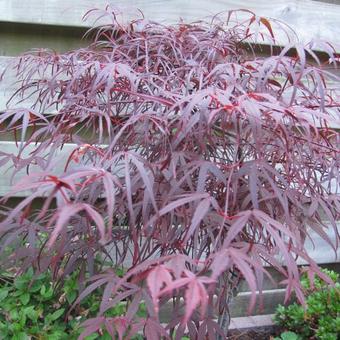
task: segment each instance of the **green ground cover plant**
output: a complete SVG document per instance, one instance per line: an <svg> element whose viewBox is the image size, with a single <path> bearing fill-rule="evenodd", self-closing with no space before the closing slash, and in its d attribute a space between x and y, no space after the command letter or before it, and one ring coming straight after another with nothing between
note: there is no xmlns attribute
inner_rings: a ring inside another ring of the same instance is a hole
<svg viewBox="0 0 340 340"><path fill-rule="evenodd" d="M96 316L99 310L102 292L100 289L83 300L81 304L70 313L67 313L80 292L78 285L77 277L78 273L68 276L65 281L59 284L59 288L54 286L51 273L45 272L35 277L32 268L25 273L19 276L15 277L9 272L1 273L0 280L0 339L26 340L31 339L48 340L77 339L82 331L81 325L87 318ZM105 313L106 317L110 318L122 316L126 311L126 304L122 302L117 304ZM103 339L109 340L111 337L107 331L103 328L90 335L85 338L86 340ZM145 307L143 304L139 306L138 314L141 316L145 315ZM136 335L132 338L136 340L144 338Z"/></svg>
<svg viewBox="0 0 340 340"><path fill-rule="evenodd" d="M277 339L294 340L316 339L325 340L337 340L340 336L340 291L339 274L333 271L323 270L336 284L332 286L316 277L313 283L307 275L303 275L301 281L302 285L305 290L306 297L306 307L304 308L301 304L295 303L286 307L281 305L277 309L274 320L276 324L287 330Z"/></svg>

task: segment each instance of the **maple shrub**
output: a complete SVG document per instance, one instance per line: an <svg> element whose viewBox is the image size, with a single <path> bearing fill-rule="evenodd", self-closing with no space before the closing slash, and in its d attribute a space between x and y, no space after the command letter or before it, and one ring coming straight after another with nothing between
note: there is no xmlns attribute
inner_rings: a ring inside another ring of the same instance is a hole
<svg viewBox="0 0 340 340"><path fill-rule="evenodd" d="M228 305L240 281L245 279L251 292L249 311L255 307L257 295L261 300L261 288L264 277L272 278L266 268L271 265L286 278L281 283L286 289L286 300L294 293L303 304L304 296L297 259L304 259L309 277L317 276L331 284L330 279L309 256L304 244L310 233L321 236L335 251L339 239L336 223L340 210L340 200L337 191L339 179L339 136L332 126L339 121L338 91L329 84L338 79L318 60L320 53L327 54L331 63L336 64L337 56L332 46L320 41L306 44L290 42L278 53L262 56L252 49L255 39L270 39L275 43L274 22L248 13L248 19L238 23L234 12L221 13L210 21L167 26L141 18L123 26L109 8L105 11L88 12L112 23L94 27L88 34L94 39L90 46L62 54L47 50L31 51L20 56L6 70L13 73L19 86L0 118L3 133L13 131L18 143L17 155L0 151L0 165L12 165L13 179L20 170L28 171L2 200L0 232L3 266L17 268L19 274L33 267L36 275L51 270L56 287L71 273L77 272L81 291L72 308L99 289L102 295L98 316L84 321L81 339L91 334L104 331L121 339L144 335L147 339L170 338L210 339L225 338L229 320ZM10 209L5 200L22 191L31 193ZM122 315L109 318L105 312L122 303L126 308ZM334 228L336 237L332 242L326 228ZM145 306L145 313L139 313L140 304Z"/></svg>

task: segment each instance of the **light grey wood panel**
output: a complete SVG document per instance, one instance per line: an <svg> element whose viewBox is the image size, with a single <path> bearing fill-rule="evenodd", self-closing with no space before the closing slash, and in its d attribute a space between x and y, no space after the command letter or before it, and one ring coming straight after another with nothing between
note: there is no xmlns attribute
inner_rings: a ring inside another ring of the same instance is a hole
<svg viewBox="0 0 340 340"><path fill-rule="evenodd" d="M86 31L86 28L55 26L40 26L29 24L12 23L6 22L7 23L0 22L0 55L5 56L15 56L27 51L27 50L39 48L46 48L61 52L67 51L86 46L88 43L86 39L82 39Z"/></svg>
<svg viewBox="0 0 340 340"><path fill-rule="evenodd" d="M11 96L15 91L17 87L15 83L15 76L14 72L9 72L5 75L4 79L0 80L0 112L5 111L8 107L7 103ZM3 71L10 62L13 61L13 57L0 56L0 76ZM340 89L340 83L337 78L333 78L335 79L330 80L328 84L329 87L337 90L338 92ZM340 69L335 69L331 66L323 66L326 70L332 73L338 77L340 76ZM33 102L32 98L22 102L17 106L22 107L30 107ZM340 120L338 123L335 119L331 127L338 129L340 128ZM0 135L0 140L7 140L11 137L9 134ZM334 112L334 118L339 117L339 113ZM51 112L53 112L53 108L51 108Z"/></svg>
<svg viewBox="0 0 340 340"><path fill-rule="evenodd" d="M21 179L22 177L26 175L25 171L19 171L14 179L12 179L11 170L11 162L7 162L7 164L0 167L0 196L7 194L10 190L11 186ZM56 154L57 159L54 159L55 165L53 169L57 175L62 173L65 165L69 156L72 151L76 149L76 144L64 144L63 149ZM19 153L19 146L20 142L19 141L17 145L15 141L0 141L0 151L12 155L16 157ZM30 152L37 147L31 144L25 147L25 151L20 155L24 159L28 157ZM331 192L335 194L339 193L339 189L337 186L335 180L331 184ZM25 192L16 194L16 196L22 197L28 194ZM32 172L35 168L34 166L30 168ZM18 139L20 140L20 134ZM48 153L48 150L45 152Z"/></svg>
<svg viewBox="0 0 340 340"><path fill-rule="evenodd" d="M0 112L2 112L9 108L8 102L11 97L18 88L17 80L15 74L14 70L10 70L6 72L2 79L0 78ZM14 57L0 56L0 76L1 76L3 72L14 59ZM34 103L33 98L29 98L29 99L21 102L14 107L24 107L28 108ZM13 108L14 103L11 103L10 107ZM1 135L0 138L1 141Z"/></svg>
<svg viewBox="0 0 340 340"><path fill-rule="evenodd" d="M322 263L327 263L340 262L340 248L337 249L335 253L331 246L316 234L313 232L311 232L311 238L306 240L305 246L308 251L309 256L317 263L321 264ZM327 231L328 235L333 242L333 244L336 239L335 230L331 226ZM307 262L301 259L298 259L298 263L301 265L305 265ZM340 220L337 225L338 233L340 233Z"/></svg>
<svg viewBox="0 0 340 340"><path fill-rule="evenodd" d="M230 310L232 318L232 322L229 330L242 329L259 325L259 322L262 318L262 325L265 325L264 321L267 321L267 325L272 315L269 313L274 313L279 304L284 304L284 301L286 290L272 287L268 289L264 287L263 292L263 309L260 308L260 303L259 294L257 291L257 303L255 309L251 312L250 317L245 318L241 318L248 314L248 310L251 294L248 290L244 290L242 286L230 304ZM171 305L164 305L160 312L161 320L166 321L168 316L171 311ZM335 264L327 265L321 265L321 267L330 269L339 272L339 263ZM293 295L288 303L296 301ZM263 314L263 318L259 317ZM238 320L239 318L244 320Z"/></svg>
<svg viewBox="0 0 340 340"><path fill-rule="evenodd" d="M312 232L313 243L309 240L306 241L306 245L312 258L319 263L330 263L339 261L340 257L340 247L335 254L327 242ZM20 171L15 178L12 178L12 170L11 165L7 164L0 167L0 197L9 193L13 184L17 183L22 178L26 175L25 171ZM62 173L69 155L77 147L73 144L65 144L62 150L58 153L54 159L54 165L52 174L57 175ZM10 154L17 155L18 148L14 142L0 142L0 151ZM327 232L330 238L335 242L335 232L331 227ZM22 191L15 194L16 197L26 197L30 192ZM29 146L23 154L23 158L27 157L32 150L32 146ZM38 169L37 167L33 166L30 169L31 172ZM305 264L304 260L299 260L299 264ZM339 223L339 231L340 229L340 221Z"/></svg>
<svg viewBox="0 0 340 340"><path fill-rule="evenodd" d="M254 11L259 15L279 19L289 24L298 34L303 41L313 38L322 38L335 43L340 43L340 26L338 25L340 16L340 6L333 3L309 0L250 0L246 1L236 0L117 0L112 3L124 13L122 21L138 17L138 9L142 10L148 19L155 20L166 23L173 23L182 18L186 21L192 21L210 16L222 11L244 8ZM91 22L86 23L82 21L82 16L88 10L94 7L99 8L104 8L108 2L107 0L76 0L72 1L64 0L32 0L28 1L16 0L0 0L0 21L18 22L70 26L89 26ZM283 42L282 37L279 39Z"/></svg>
<svg viewBox="0 0 340 340"><path fill-rule="evenodd" d="M284 303L284 301L286 290L284 289L275 289L273 290L264 291L262 296L263 298L263 307L261 310L259 296L257 296L257 302L255 307L251 314L252 315L261 315L273 313L278 305ZM236 317L240 317L248 314L247 310L249 306L251 294L250 292L242 292L237 295L232 301L230 305L231 317L235 318Z"/></svg>
<svg viewBox="0 0 340 340"><path fill-rule="evenodd" d="M273 319L274 315L275 314L266 314L264 315L260 315L245 317L244 316L240 317L236 317L231 319L230 325L228 329L228 335L235 336L235 339L241 339L242 335L242 334L245 330L252 329L252 330L260 328L261 329L269 327L274 327Z"/></svg>
<svg viewBox="0 0 340 340"><path fill-rule="evenodd" d="M284 276L273 268L271 267L266 267L266 269L270 274L274 281L273 283L267 276L264 276L263 284L262 288L264 292L265 291L282 288L282 286L278 284L283 281L285 278ZM337 272L340 272L340 261L332 263L333 262L322 264L322 259L319 263L321 268L326 268L330 270L333 270ZM238 292L250 292L249 287L245 281L242 281L238 287ZM319 252L322 253L325 251L324 250ZM329 250L325 252L329 254ZM303 266L302 264L301 267Z"/></svg>
<svg viewBox="0 0 340 340"><path fill-rule="evenodd" d="M7 194L11 191L12 185L16 184L19 180L26 176L26 171L24 170L18 172L14 178L12 178L12 170L13 172L12 164L7 163L6 165L0 166L0 196L3 196ZM69 155L77 147L73 144L65 144L62 150L56 154L56 156L53 161L54 164L53 171L56 175L60 175L63 171ZM2 141L0 144L0 151L7 154L18 155L18 148L15 142L8 142ZM29 157L29 153L34 149L33 145L29 145L22 154L23 159ZM26 191L21 191L13 196L20 197L24 197L30 193ZM39 171L39 167L32 165L30 168L30 172Z"/></svg>
<svg viewBox="0 0 340 340"><path fill-rule="evenodd" d="M267 314L274 313L277 306L284 303L285 291L284 289L275 289L273 290L264 291L262 295L263 309L260 308L260 303L259 294L257 294L257 302L255 307L252 311L250 315L263 315ZM250 301L251 293L249 292L241 292L233 299L229 305L231 317L234 318L240 317L248 315L248 309ZM170 303L169 303L162 306L160 310L159 316L161 321L165 323L169 318L172 311L172 307ZM291 301L295 300L292 297Z"/></svg>

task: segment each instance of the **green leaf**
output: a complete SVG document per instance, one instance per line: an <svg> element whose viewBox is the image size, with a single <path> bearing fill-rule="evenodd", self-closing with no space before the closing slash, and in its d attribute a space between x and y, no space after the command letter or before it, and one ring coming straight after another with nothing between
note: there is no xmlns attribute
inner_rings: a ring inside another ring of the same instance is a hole
<svg viewBox="0 0 340 340"><path fill-rule="evenodd" d="M20 296L24 291L22 290L15 290L11 295L11 296L16 297Z"/></svg>
<svg viewBox="0 0 340 340"><path fill-rule="evenodd" d="M41 296L45 299L43 300L47 300L53 297L53 288L51 287L49 287L46 291L46 288L47 287L43 286L45 289L44 289L42 294L41 292Z"/></svg>
<svg viewBox="0 0 340 340"><path fill-rule="evenodd" d="M25 313L21 313L20 315L20 319L19 322L21 326L22 329L25 329L26 320L27 320Z"/></svg>
<svg viewBox="0 0 340 340"><path fill-rule="evenodd" d="M284 340L299 340L300 338L296 333L288 331L289 332L285 332L281 334L281 339Z"/></svg>
<svg viewBox="0 0 340 340"><path fill-rule="evenodd" d="M1 304L1 309L3 309L3 310L8 312L12 309L15 308L16 304L16 302L11 298L7 298L7 299L2 301Z"/></svg>
<svg viewBox="0 0 340 340"><path fill-rule="evenodd" d="M29 292L36 292L40 290L43 284L44 283L40 280L35 280L37 281L34 281L29 290L31 291Z"/></svg>
<svg viewBox="0 0 340 340"><path fill-rule="evenodd" d="M23 275L29 279L27 280L31 280L33 277L34 271L33 273L33 268L31 267L26 271L27 272Z"/></svg>
<svg viewBox="0 0 340 340"><path fill-rule="evenodd" d="M36 322L39 316L39 312L34 309L36 307L34 306L28 306L30 307L26 307L23 311L25 314L31 321Z"/></svg>
<svg viewBox="0 0 340 340"><path fill-rule="evenodd" d="M46 286L44 285L42 285L40 290L40 294L43 295L46 293Z"/></svg>
<svg viewBox="0 0 340 340"><path fill-rule="evenodd" d="M84 340L93 340L98 339L99 334L92 334L90 335L85 337Z"/></svg>
<svg viewBox="0 0 340 340"><path fill-rule="evenodd" d="M57 330L55 331L51 332L53 333L48 334L48 340L55 340L66 339L68 338L68 334L66 334L66 333L62 331Z"/></svg>
<svg viewBox="0 0 340 340"><path fill-rule="evenodd" d="M37 335L41 334L41 327L39 326L32 326L29 330L30 335Z"/></svg>
<svg viewBox="0 0 340 340"><path fill-rule="evenodd" d="M27 305L30 300L30 295L29 293L25 293L21 295L20 294L19 298L21 302L23 305Z"/></svg>
<svg viewBox="0 0 340 340"><path fill-rule="evenodd" d="M51 314L49 314L49 319L52 321L54 321L61 317L64 313L65 309L63 308L60 309Z"/></svg>
<svg viewBox="0 0 340 340"><path fill-rule="evenodd" d="M122 268L115 268L115 272L117 276L122 277L123 277L126 271L127 270L125 270Z"/></svg>
<svg viewBox="0 0 340 340"><path fill-rule="evenodd" d="M15 279L14 284L15 288L19 289L17 290L22 290L26 291L28 286L29 280L24 276L20 276Z"/></svg>
<svg viewBox="0 0 340 340"><path fill-rule="evenodd" d="M69 304L72 304L76 298L77 296L77 292L75 291L70 291L72 292L68 292L66 295L66 298Z"/></svg>
<svg viewBox="0 0 340 340"><path fill-rule="evenodd" d="M8 326L1 323L0 324L0 339L7 339L11 338L9 334L9 328Z"/></svg>
<svg viewBox="0 0 340 340"><path fill-rule="evenodd" d="M9 291L9 289L4 288L0 290L0 302L5 299L8 295Z"/></svg>
<svg viewBox="0 0 340 340"><path fill-rule="evenodd" d="M108 334L110 333L106 332L101 336L101 340L112 340L112 337Z"/></svg>
<svg viewBox="0 0 340 340"><path fill-rule="evenodd" d="M16 323L12 323L11 326L11 328L13 332L13 333L17 333L21 331L22 331L22 327L20 323L14 322Z"/></svg>
<svg viewBox="0 0 340 340"><path fill-rule="evenodd" d="M19 319L19 314L17 310L18 309L12 309L9 313L10 319L14 321Z"/></svg>
<svg viewBox="0 0 340 340"><path fill-rule="evenodd" d="M30 338L25 334L27 333L21 332L14 334L12 338L12 340L27 340Z"/></svg>

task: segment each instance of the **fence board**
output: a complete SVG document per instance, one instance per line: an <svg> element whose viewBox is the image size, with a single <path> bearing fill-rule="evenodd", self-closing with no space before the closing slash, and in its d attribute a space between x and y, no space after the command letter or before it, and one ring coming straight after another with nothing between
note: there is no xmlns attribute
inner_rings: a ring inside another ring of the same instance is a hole
<svg viewBox="0 0 340 340"><path fill-rule="evenodd" d="M306 242L311 257L318 263L329 263L337 261L337 258L340 259L340 247L338 250L336 255L325 241L317 235L313 235L312 237L314 244L308 239ZM9 193L13 184L17 183L19 179L26 175L25 171L20 171L13 180L11 174L12 173L10 165L7 164L1 167L0 185L0 197ZM64 168L69 155L76 146L73 144L65 144L63 149L58 153L54 159L54 165L52 173L56 175L62 174ZM18 150L16 144L13 142L0 142L0 151L7 153L16 155ZM32 150L32 146L30 144L26 149L22 156L23 158L27 157ZM26 197L30 192L23 191L15 194L16 197ZM335 235L334 231L331 227L328 232L328 234L333 241L335 241ZM31 173L38 168L33 165L30 169ZM305 264L301 259L298 263ZM339 232L340 230L340 222L339 224Z"/></svg>
<svg viewBox="0 0 340 340"><path fill-rule="evenodd" d="M15 84L15 78L14 73L8 72L10 73L6 74L3 80L0 80L0 112L5 111L8 107L7 103L11 96L15 91L17 87ZM8 64L13 60L13 57L0 56L0 75ZM328 87L339 90L340 88L340 84L336 77L328 82ZM20 103L15 107L31 107L34 101L33 100L34 96ZM331 66L324 66L325 69L330 72L339 77L340 75L340 70L336 69ZM331 126L333 128L340 129L340 120L338 123L335 119ZM0 135L0 140L7 140L11 136L8 134ZM339 117L339 113L335 111L333 117ZM51 108L51 112L53 112L53 108Z"/></svg>
<svg viewBox="0 0 340 340"><path fill-rule="evenodd" d="M11 186L19 181L22 177L26 175L26 172L22 170L17 173L15 178L12 178L12 169L9 163L0 167L0 196L7 194L10 190ZM70 154L77 146L74 144L70 144L66 143L68 144L64 144L63 149L57 152L54 159L54 163L53 171L57 175L62 173L68 158ZM16 142L10 141L0 141L0 151L12 155L17 156L19 151L18 146ZM24 159L28 157L30 152L31 152L37 147L30 143L25 149L21 156ZM331 185L331 192L335 194L339 193L339 189L334 180ZM21 192L15 195L21 197L28 195L26 192ZM30 172L39 169L34 166L30 167ZM46 157L48 153L48 149L46 150ZM20 134L19 139L20 141Z"/></svg>
<svg viewBox="0 0 340 340"><path fill-rule="evenodd" d="M263 308L261 308L259 294L257 291L257 300L256 307L252 310L250 315L254 317L256 315L267 315L274 312L279 304L284 304L286 289L275 288L273 287L269 289L264 288L262 296ZM241 289L236 296L232 300L229 306L232 318L238 318L243 316L248 315L248 309L250 301L251 294L249 290L244 290L240 287ZM171 311L171 306L165 305L160 311L160 317L165 321L167 317ZM339 263L335 264L329 264L321 265L321 267L330 269L339 272ZM292 296L288 303L296 302L296 298ZM235 324L231 324L230 330L237 328ZM242 328L246 328L244 324ZM264 279L265 283L268 280Z"/></svg>
<svg viewBox="0 0 340 340"><path fill-rule="evenodd" d="M22 178L26 175L26 171L24 170L18 172L16 176L12 179L12 171L13 169L11 164L7 163L7 164L0 167L0 197L5 195L11 191L12 184L16 183ZM53 169L56 175L60 175L62 173L67 161L69 154L77 147L73 144L65 144L63 148L56 156L54 160L55 166ZM0 141L0 151L9 154L18 155L18 148L15 142L10 142ZM29 145L22 154L21 157L24 159L28 157L30 152L33 150L33 145ZM26 191L23 191L13 196L20 197L24 197L30 193ZM39 167L32 165L30 168L30 172L39 171Z"/></svg>
<svg viewBox="0 0 340 340"><path fill-rule="evenodd" d="M59 26L39 26L30 24L6 23L0 22L0 56L15 56L27 51L27 50L39 48L47 48L62 52L86 46L87 42L86 39L82 39L86 31L86 28L67 27Z"/></svg>
<svg viewBox="0 0 340 340"><path fill-rule="evenodd" d="M340 5L321 1L303 0L271 0L250 0L246 2L238 0L137 0L119 0L112 2L114 6L120 8L125 14L123 20L134 18L138 15L138 9L142 10L147 18L165 23L175 23L181 18L188 22L210 16L222 11L243 8L247 8L255 12L259 15L278 19L287 23L296 31L300 38L304 41L314 38L322 38L334 43L340 43L340 28L338 24L340 15ZM7 22L42 24L69 26L86 26L90 24L82 21L83 14L93 7L104 8L108 0L75 0L71 2L67 0L32 0L28 1L16 0L0 0L0 21ZM279 37L282 43L283 36Z"/></svg>

